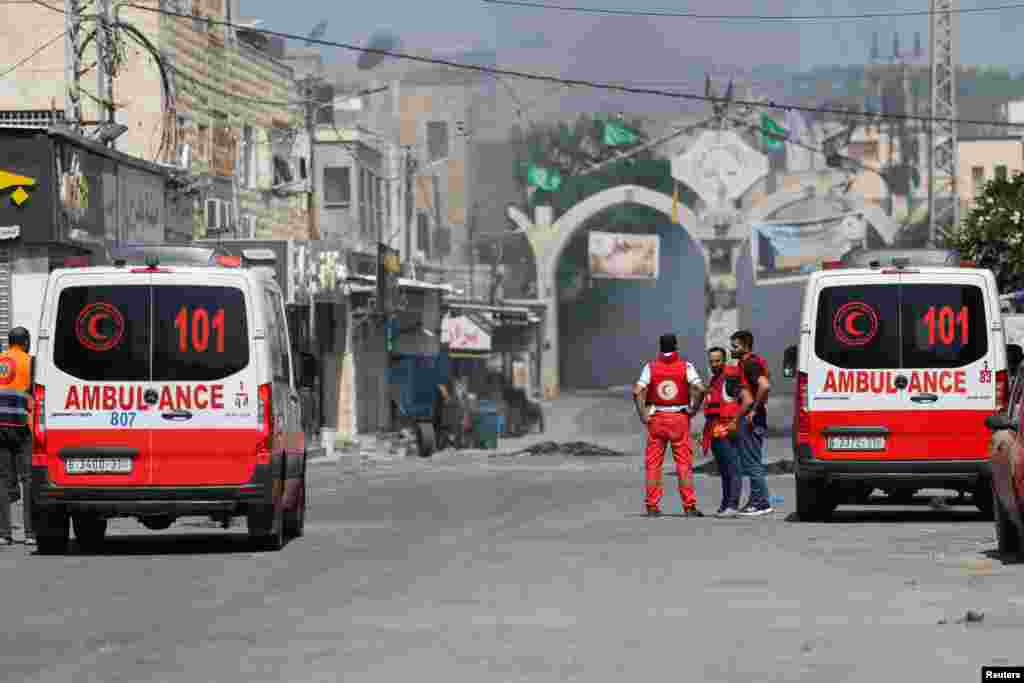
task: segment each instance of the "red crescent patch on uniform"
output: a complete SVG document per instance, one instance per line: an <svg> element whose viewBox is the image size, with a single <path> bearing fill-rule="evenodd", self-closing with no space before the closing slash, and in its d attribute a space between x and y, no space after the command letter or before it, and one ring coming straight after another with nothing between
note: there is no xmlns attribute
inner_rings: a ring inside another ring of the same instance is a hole
<svg viewBox="0 0 1024 683"><path fill-rule="evenodd" d="M16 369L15 362L9 358L5 357L0 359L0 384L9 384L14 380L16 373Z"/></svg>

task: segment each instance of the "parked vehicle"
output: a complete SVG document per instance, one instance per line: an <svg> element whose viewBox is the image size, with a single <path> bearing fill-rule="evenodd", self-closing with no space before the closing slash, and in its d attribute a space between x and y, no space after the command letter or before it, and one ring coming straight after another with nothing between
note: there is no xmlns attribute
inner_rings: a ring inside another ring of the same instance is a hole
<svg viewBox="0 0 1024 683"><path fill-rule="evenodd" d="M315 377L315 367L295 367L280 288L266 268L240 268L229 260L213 266L167 266L152 256L148 264L58 269L49 276L40 319L36 357L32 496L40 551L50 553L64 550L73 526L78 543L89 548L102 544L110 517L134 516L150 529L165 529L180 517L203 515L228 524L234 516L246 517L250 538L271 549L280 549L286 537L303 534L306 505L306 461L298 389Z"/></svg>
<svg viewBox="0 0 1024 683"><path fill-rule="evenodd" d="M826 519L840 502L862 502L878 487L898 501L907 501L921 488L945 488L972 493L974 503L985 513L993 512L985 418L1006 409L1009 395L1009 368L1019 361L1020 346L1008 351L1002 329L999 296L992 272L971 267L915 266L904 256L884 264L876 259L866 267L846 267L837 262L811 275L806 283L799 344L785 351L784 375L796 378L793 442L796 482L796 508L802 520Z"/></svg>

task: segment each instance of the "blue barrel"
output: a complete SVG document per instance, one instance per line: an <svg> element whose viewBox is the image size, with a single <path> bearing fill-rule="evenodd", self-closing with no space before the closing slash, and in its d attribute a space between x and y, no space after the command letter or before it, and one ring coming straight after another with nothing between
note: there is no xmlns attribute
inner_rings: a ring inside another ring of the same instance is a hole
<svg viewBox="0 0 1024 683"><path fill-rule="evenodd" d="M501 415L496 411L485 411L481 410L474 416L473 423L475 435L478 441L483 449L496 449L500 428Z"/></svg>

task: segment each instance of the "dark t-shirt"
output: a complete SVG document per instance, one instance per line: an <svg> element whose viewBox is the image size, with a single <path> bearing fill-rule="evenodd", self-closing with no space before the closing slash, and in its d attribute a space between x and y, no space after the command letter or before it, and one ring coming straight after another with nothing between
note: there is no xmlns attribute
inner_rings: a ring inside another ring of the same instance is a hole
<svg viewBox="0 0 1024 683"><path fill-rule="evenodd" d="M756 395L759 379L764 374L760 365L755 359L751 358L741 364L743 374L753 391L752 399L756 399ZM767 415L765 406L761 405L755 412L754 417L754 424L765 427L767 423Z"/></svg>

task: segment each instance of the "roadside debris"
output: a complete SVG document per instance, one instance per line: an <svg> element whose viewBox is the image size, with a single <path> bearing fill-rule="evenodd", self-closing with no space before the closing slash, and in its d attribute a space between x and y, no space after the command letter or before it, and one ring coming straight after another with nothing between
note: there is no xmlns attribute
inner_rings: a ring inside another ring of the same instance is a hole
<svg viewBox="0 0 1024 683"><path fill-rule="evenodd" d="M954 623L959 624L981 623L984 619L984 612L968 609L963 617L956 619ZM949 624L948 619L944 618L938 621L939 626Z"/></svg>
<svg viewBox="0 0 1024 683"><path fill-rule="evenodd" d="M495 456L517 456L566 455L578 457L622 457L628 454L591 443L579 441L569 442L559 444L553 441L546 441L517 451L495 454Z"/></svg>

